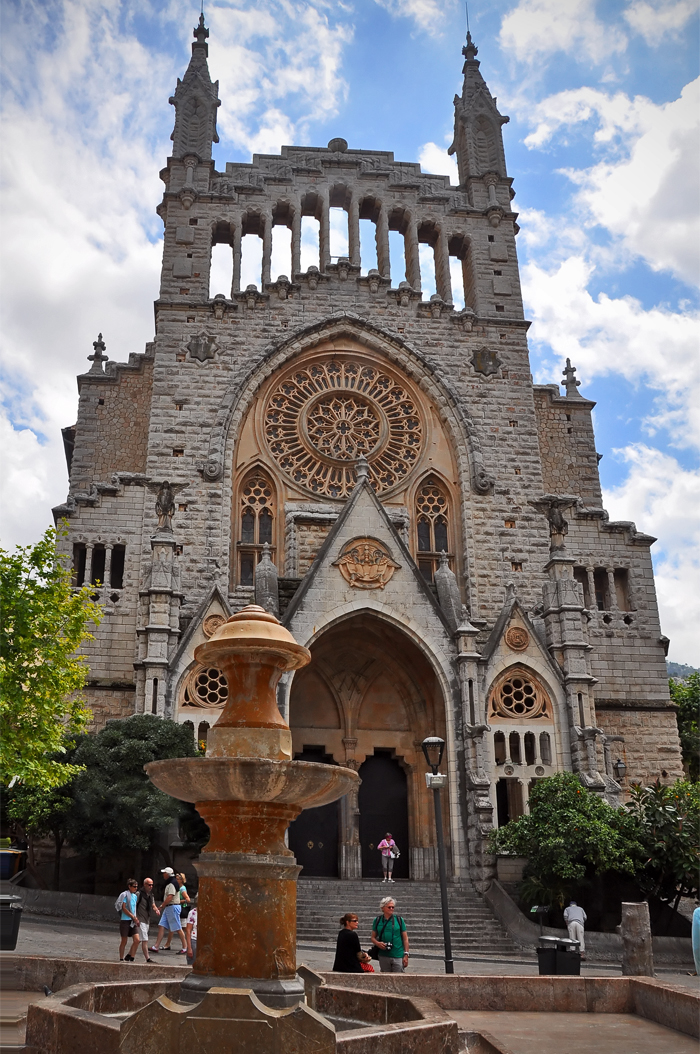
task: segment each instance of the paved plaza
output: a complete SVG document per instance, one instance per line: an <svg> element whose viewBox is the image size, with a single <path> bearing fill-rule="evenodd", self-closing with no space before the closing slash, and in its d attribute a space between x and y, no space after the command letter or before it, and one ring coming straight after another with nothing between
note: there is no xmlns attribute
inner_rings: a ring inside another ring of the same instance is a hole
<svg viewBox="0 0 700 1054"><path fill-rule="evenodd" d="M119 938L117 924L25 915L22 920L16 952L21 955L114 961L118 959ZM536 958L520 954L516 956L474 956L455 963L455 973L466 975L536 975L538 971ZM297 962L322 971L331 970L335 952L334 944L315 942L300 942L297 946ZM411 953L410 968L411 973L435 974L445 972L438 947L431 952ZM657 970L657 977L667 983L697 988L698 980L684 970L662 967ZM620 965L589 963L582 964L582 974L587 976L615 977L621 974ZM176 954L179 941L173 941L173 951L158 955L159 965L183 966L184 957ZM362 944L369 947L369 935L360 933ZM155 940L157 928L154 924L151 928L151 945ZM144 961L140 949L138 962ZM129 964L124 964L125 971L129 969Z"/></svg>

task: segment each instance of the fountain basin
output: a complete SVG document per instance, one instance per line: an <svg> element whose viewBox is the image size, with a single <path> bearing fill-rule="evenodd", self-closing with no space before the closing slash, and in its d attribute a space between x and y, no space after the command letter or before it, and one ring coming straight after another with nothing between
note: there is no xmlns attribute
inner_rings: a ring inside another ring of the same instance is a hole
<svg viewBox="0 0 700 1054"><path fill-rule="evenodd" d="M256 757L166 759L145 765L145 770L152 782L161 790L177 799L192 802L223 801L246 801L298 805L299 809L319 807L334 801L346 794L359 783L358 774L349 768L300 761L278 760Z"/></svg>

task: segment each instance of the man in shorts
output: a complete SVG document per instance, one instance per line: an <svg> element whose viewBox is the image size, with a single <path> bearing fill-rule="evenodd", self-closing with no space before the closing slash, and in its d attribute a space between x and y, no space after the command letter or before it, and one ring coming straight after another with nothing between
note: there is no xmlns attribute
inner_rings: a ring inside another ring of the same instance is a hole
<svg viewBox="0 0 700 1054"><path fill-rule="evenodd" d="M166 884L162 906L162 916L155 945L150 948L151 953L161 953L160 945L163 939L166 929L173 933L177 933L181 941L182 947L177 954L187 955L187 943L181 924L181 911L178 891L174 879L174 870L169 866L160 870L166 879Z"/></svg>
<svg viewBox="0 0 700 1054"><path fill-rule="evenodd" d="M119 921L120 938L119 955L120 962L134 962L134 954L125 955L126 946L129 938L133 938L131 953L135 953L138 947L139 940L137 922L135 911L137 897L138 883L135 879L128 879L127 889L120 899L122 903Z"/></svg>
<svg viewBox="0 0 700 1054"><path fill-rule="evenodd" d="M149 948L148 944L150 917L152 911L160 918L160 911L155 905L153 890L154 881L150 878L145 878L136 902L136 914L138 925L138 933L145 960L148 964L153 962L149 955Z"/></svg>

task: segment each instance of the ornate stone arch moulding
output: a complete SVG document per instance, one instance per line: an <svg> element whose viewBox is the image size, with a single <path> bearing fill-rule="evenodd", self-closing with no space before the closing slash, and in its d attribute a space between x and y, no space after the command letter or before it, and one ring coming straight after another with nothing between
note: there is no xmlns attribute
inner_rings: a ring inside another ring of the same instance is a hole
<svg viewBox="0 0 700 1054"><path fill-rule="evenodd" d="M489 493L495 483L486 471L479 438L472 423L449 384L438 375L437 368L418 349L363 319L349 314L343 314L317 323L298 332L280 344L272 345L251 368L239 384L230 388L220 405L212 432L207 460L200 467L204 480L215 482L223 477L229 437L237 435L242 421L264 381L296 358L326 342L348 340L365 346L369 353L376 355L403 373L426 394L435 407L450 435L464 491L471 489L480 494Z"/></svg>

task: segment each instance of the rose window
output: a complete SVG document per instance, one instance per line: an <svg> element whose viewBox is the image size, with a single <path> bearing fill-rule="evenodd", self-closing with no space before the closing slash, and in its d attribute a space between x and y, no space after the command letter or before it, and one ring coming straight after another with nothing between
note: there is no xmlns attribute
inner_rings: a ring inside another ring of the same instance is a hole
<svg viewBox="0 0 700 1054"><path fill-rule="evenodd" d="M401 482L418 463L424 440L424 427L416 400L406 383L378 368L358 361L334 358L291 371L272 391L265 410L265 433L270 452L282 470L296 483L308 491L334 498L344 498L353 490L356 480L355 463L361 455L368 459L370 480L377 494L389 490Z"/></svg>
<svg viewBox="0 0 700 1054"><path fill-rule="evenodd" d="M185 684L183 701L185 705L213 708L219 708L224 706L228 698L228 688L226 679L222 671L215 667L198 665L189 673Z"/></svg>
<svg viewBox="0 0 700 1054"><path fill-rule="evenodd" d="M542 717L549 716L548 698L543 689L532 679L519 671L511 674L498 685L493 693L491 702L492 716L515 719Z"/></svg>

